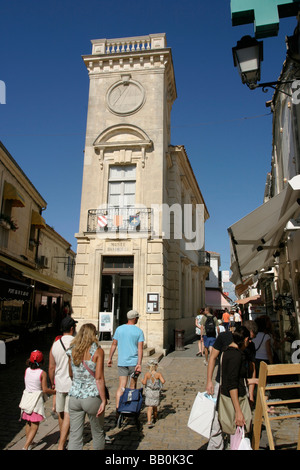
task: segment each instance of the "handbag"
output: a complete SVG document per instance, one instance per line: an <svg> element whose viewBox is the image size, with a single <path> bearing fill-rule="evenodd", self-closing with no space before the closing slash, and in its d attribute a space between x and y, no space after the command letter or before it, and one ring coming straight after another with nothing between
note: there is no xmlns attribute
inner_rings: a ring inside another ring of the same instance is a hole
<svg viewBox="0 0 300 470"><path fill-rule="evenodd" d="M235 417L235 410L231 398L224 395L220 394L219 398L218 411L218 415L220 424L223 432L231 435L235 434L236 430ZM243 397L239 397L239 401L242 412L246 422L245 424L247 432L249 433L252 419L252 414L247 395Z"/></svg>
<svg viewBox="0 0 300 470"><path fill-rule="evenodd" d="M206 393L202 393L198 392L194 401L190 414L187 426L191 429L204 437L208 438L210 437L212 424L214 418L216 405L215 401L211 396Z"/></svg>
<svg viewBox="0 0 300 470"><path fill-rule="evenodd" d="M237 427L235 423L235 410L231 398L225 395L220 392L218 399L218 416L221 427L223 432L231 435L235 434ZM250 431L252 416L251 410L249 402L247 395L239 398L239 403L246 423L245 425L247 433ZM221 391L222 374L221 372L220 379L220 389ZM222 371L222 361L223 355L222 353L221 362L221 366L220 370Z"/></svg>
<svg viewBox="0 0 300 470"><path fill-rule="evenodd" d="M84 360L83 359L82 363L86 370L95 378L95 374L88 366ZM105 397L108 401L110 398L110 397L108 389L105 384Z"/></svg>

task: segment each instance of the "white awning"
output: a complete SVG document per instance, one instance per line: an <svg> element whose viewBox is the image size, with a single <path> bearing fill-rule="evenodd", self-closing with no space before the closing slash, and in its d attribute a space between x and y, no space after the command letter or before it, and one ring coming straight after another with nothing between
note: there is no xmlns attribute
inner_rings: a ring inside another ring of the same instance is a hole
<svg viewBox="0 0 300 470"><path fill-rule="evenodd" d="M300 175L297 175L289 181L284 190L277 195L231 226L228 231L230 237L231 257L231 270L232 272L231 281L235 284L241 283L250 276L263 270L267 270L274 265L274 259L273 254L278 250L280 242L284 233L284 229L289 220L300 212Z"/></svg>

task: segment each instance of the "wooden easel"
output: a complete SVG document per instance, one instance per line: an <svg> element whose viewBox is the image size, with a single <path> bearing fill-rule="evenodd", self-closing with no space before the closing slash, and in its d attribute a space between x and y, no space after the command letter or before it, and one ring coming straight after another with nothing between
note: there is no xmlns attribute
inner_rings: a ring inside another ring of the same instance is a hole
<svg viewBox="0 0 300 470"><path fill-rule="evenodd" d="M284 364L268 365L262 361L260 365L259 380L257 394L256 405L253 425L252 450L258 450L260 441L262 423L264 422L266 428L270 450L275 450L270 421L274 420L294 418L300 417L300 412L274 415L270 414L267 410L269 405L275 406L296 403L300 403L300 398L298 399L293 398L285 400L268 400L266 397L266 391L273 390L295 389L300 387L300 382L294 382L274 383L268 384L268 377L295 375L300 374L300 364ZM300 430L299 430L297 450L300 450Z"/></svg>

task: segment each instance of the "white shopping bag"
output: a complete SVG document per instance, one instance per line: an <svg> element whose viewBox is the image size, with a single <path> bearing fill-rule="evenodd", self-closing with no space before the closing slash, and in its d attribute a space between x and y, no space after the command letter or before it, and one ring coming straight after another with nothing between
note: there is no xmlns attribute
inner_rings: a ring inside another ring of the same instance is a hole
<svg viewBox="0 0 300 470"><path fill-rule="evenodd" d="M193 405L189 418L188 423L188 427L204 437L209 438L210 436L212 424L215 412L216 400L206 393L198 392Z"/></svg>
<svg viewBox="0 0 300 470"><path fill-rule="evenodd" d="M243 429L243 434L241 442L239 446L238 450L253 450L251 446L251 444L250 439L245 437L244 427Z"/></svg>
<svg viewBox="0 0 300 470"><path fill-rule="evenodd" d="M230 450L252 450L251 446L250 439L245 437L245 432L244 427L241 427L237 426L235 434L230 436Z"/></svg>

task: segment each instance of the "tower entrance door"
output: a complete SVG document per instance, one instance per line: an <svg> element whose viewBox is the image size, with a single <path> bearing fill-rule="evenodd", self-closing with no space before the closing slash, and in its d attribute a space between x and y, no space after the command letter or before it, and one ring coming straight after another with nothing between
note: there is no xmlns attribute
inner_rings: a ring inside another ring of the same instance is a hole
<svg viewBox="0 0 300 470"><path fill-rule="evenodd" d="M109 335L102 324L102 330L104 334L104 339L111 339L105 337L112 336L117 326L118 326L127 322L127 312L132 309L133 305L133 256L104 256L103 261L103 266L101 280L100 313L106 312L108 314L102 316L108 318L109 313L111 317L111 331ZM100 333L101 331L101 321L100 323Z"/></svg>

